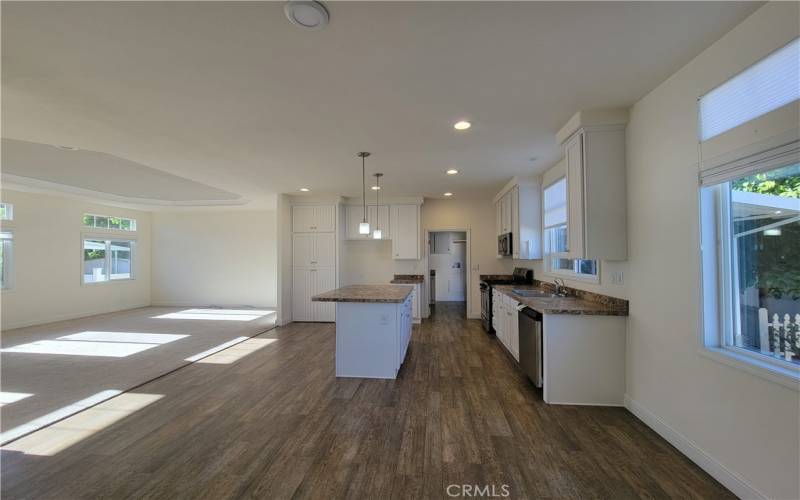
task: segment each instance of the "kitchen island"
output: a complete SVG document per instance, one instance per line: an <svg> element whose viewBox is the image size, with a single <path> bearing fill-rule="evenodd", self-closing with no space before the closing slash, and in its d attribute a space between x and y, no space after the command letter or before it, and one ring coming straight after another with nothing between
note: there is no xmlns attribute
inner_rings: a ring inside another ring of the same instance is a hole
<svg viewBox="0 0 800 500"><path fill-rule="evenodd" d="M311 297L314 302L336 302L336 377L344 377L395 379L404 360L411 337L412 323L412 303L414 287L409 285L388 284L386 285L353 285L340 288Z"/></svg>

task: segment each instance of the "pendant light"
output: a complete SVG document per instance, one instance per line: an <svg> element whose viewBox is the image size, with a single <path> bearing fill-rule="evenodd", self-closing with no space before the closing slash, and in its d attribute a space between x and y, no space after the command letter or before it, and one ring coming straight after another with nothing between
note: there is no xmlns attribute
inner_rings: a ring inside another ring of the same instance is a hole
<svg viewBox="0 0 800 500"><path fill-rule="evenodd" d="M362 160L362 190L363 212L363 219L359 226L359 234L364 235L368 235L370 232L370 227L367 221L366 195L365 172L365 158L371 155L369 152L359 152L358 155Z"/></svg>
<svg viewBox="0 0 800 500"><path fill-rule="evenodd" d="M379 173L375 173L374 175L376 178L376 226L373 233L373 239L379 240L382 239L382 231L379 226L380 214L379 196L380 192L380 178L385 174Z"/></svg>

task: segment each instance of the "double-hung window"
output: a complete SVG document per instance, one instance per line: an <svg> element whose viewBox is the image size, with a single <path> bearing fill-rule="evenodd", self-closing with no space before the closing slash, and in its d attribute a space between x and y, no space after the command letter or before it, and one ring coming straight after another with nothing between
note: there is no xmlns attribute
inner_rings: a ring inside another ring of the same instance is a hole
<svg viewBox="0 0 800 500"><path fill-rule="evenodd" d="M88 236L84 236L82 246L82 267L83 283L95 283L122 280L130 280L134 278L133 269L135 246L135 240L117 238Z"/></svg>
<svg viewBox="0 0 800 500"><path fill-rule="evenodd" d="M772 379L796 386L800 373L800 132L797 121L800 99L800 39L796 39L699 99L701 241L703 276L703 319L704 345L713 355L726 357L723 361L741 366Z"/></svg>
<svg viewBox="0 0 800 500"><path fill-rule="evenodd" d="M566 277L597 280L598 274L597 260L571 259L568 253L568 227L567 180L565 176L544 188L543 194L543 208L545 268L549 273Z"/></svg>

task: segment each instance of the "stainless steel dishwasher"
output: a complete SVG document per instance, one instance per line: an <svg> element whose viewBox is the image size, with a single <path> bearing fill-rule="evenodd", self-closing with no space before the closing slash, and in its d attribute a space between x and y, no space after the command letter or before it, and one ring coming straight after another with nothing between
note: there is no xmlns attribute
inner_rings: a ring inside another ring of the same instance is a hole
<svg viewBox="0 0 800 500"><path fill-rule="evenodd" d="M520 365L523 371L533 383L537 387L542 387L543 383L543 341L542 336L543 328L542 315L538 312L530 308L526 307L519 311L518 317L519 327L519 357Z"/></svg>

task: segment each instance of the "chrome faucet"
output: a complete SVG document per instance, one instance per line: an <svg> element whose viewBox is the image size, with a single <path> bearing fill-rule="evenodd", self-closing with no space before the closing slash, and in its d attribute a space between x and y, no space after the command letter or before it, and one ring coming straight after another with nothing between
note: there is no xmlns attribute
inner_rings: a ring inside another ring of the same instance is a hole
<svg viewBox="0 0 800 500"><path fill-rule="evenodd" d="M556 278L552 281L554 281L555 289L555 294L558 296L562 297L566 297L567 295L566 287L564 281L560 278Z"/></svg>

